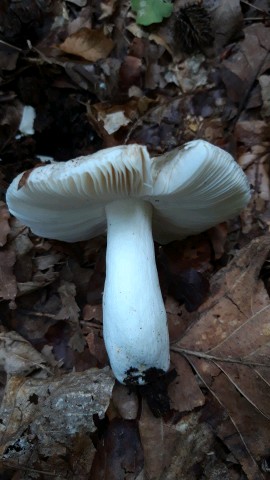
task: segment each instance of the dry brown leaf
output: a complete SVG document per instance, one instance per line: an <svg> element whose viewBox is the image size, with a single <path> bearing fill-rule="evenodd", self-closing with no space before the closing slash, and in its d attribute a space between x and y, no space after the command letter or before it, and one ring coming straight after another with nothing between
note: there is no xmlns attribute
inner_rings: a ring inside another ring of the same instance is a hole
<svg viewBox="0 0 270 480"><path fill-rule="evenodd" d="M167 448L164 444L165 440L165 436L164 429L167 429L163 419L161 418L154 417L149 409L146 402L143 400L141 415L139 425L140 435L144 452L144 467L146 474L146 478L153 479L159 479L166 466L172 458ZM172 440L175 440L175 432L172 430Z"/></svg>
<svg viewBox="0 0 270 480"><path fill-rule="evenodd" d="M126 386L116 383L113 390L112 399L113 403L115 407L118 411L121 417L127 420L133 420L137 418L139 404L138 406L138 397L135 392L131 392L129 388Z"/></svg>
<svg viewBox="0 0 270 480"><path fill-rule="evenodd" d="M10 232L10 228L9 221L10 216L7 208L4 202L0 202L0 247L2 247L6 244L7 240L7 236Z"/></svg>
<svg viewBox="0 0 270 480"><path fill-rule="evenodd" d="M249 480L262 480L265 478L260 471L260 464L264 457L267 457L269 438L269 424L262 415L260 415L249 401L237 391L235 390L234 386L226 376L222 374L216 366L210 364L204 360L190 357L189 359L194 369L199 375L209 390L227 412L228 418L223 413L223 421L219 424L215 419L215 432L223 441L232 452L242 466Z"/></svg>
<svg viewBox="0 0 270 480"><path fill-rule="evenodd" d="M266 117L270 117L270 76L268 75L261 75L259 78L259 82L261 87L261 91L263 103L262 115Z"/></svg>
<svg viewBox="0 0 270 480"><path fill-rule="evenodd" d="M243 19L242 14L240 3L240 0L217 0L213 2L208 0L206 0L205 4L210 3L211 20L213 32L215 33L215 44L217 49L221 49L236 33L238 33L241 28Z"/></svg>
<svg viewBox="0 0 270 480"><path fill-rule="evenodd" d="M104 19L112 15L113 14L116 7L116 4L117 0L106 0L102 2L101 1L100 6L102 13L99 19L100 20Z"/></svg>
<svg viewBox="0 0 270 480"><path fill-rule="evenodd" d="M191 368L186 359L182 357L175 353L172 353L171 358L171 362L177 373L178 374L176 378L169 386L168 392L170 400L170 404L171 408L176 410L180 412L190 411L194 409L203 405L205 401L205 397L200 389L196 380L192 372Z"/></svg>
<svg viewBox="0 0 270 480"><path fill-rule="evenodd" d="M0 299L7 300L12 300L16 297L17 291L17 286L15 277L13 273L13 268L16 260L14 251L11 249L6 249L0 252Z"/></svg>
<svg viewBox="0 0 270 480"><path fill-rule="evenodd" d="M26 294L37 290L43 287L52 283L57 279L59 274L52 269L51 268L44 272L37 272L35 273L30 281L22 282L17 282L17 290L18 288L17 296L21 296Z"/></svg>
<svg viewBox="0 0 270 480"><path fill-rule="evenodd" d="M101 30L94 30L84 27L79 30L75 33L66 38L64 42L58 46L63 52L77 56L81 57L91 62L95 62L108 56L114 47L114 42L109 38L105 36Z"/></svg>
<svg viewBox="0 0 270 480"><path fill-rule="evenodd" d="M228 231L228 224L229 223L225 222L211 228L208 232L208 235L211 241L212 246L215 254L215 259L220 259L223 255L225 252L225 245L227 237Z"/></svg>
<svg viewBox="0 0 270 480"><path fill-rule="evenodd" d="M145 402L143 401L141 417L139 423L140 435L144 451L145 477L150 480L170 480L183 479L196 480L198 477L196 471L196 465L202 465L202 470L213 454L213 434L210 428L207 424L200 420L200 413L196 412L192 412L184 416L175 424L170 422L166 423L163 418L157 418L153 416Z"/></svg>
<svg viewBox="0 0 270 480"><path fill-rule="evenodd" d="M268 53L270 49L270 44L263 45L262 42L261 37L269 38L269 33L268 28L261 24L255 24L245 28L245 37L243 41L239 42L237 50L230 56L222 62L222 78L226 86L229 97L237 103L241 103L245 95L247 95L250 89L258 76L266 71L270 66L270 61Z"/></svg>
<svg viewBox="0 0 270 480"><path fill-rule="evenodd" d="M14 331L7 332L2 330L0 334L0 367L9 375L27 375L37 369L47 369L46 364L46 359L26 340L20 335Z"/></svg>
<svg viewBox="0 0 270 480"><path fill-rule="evenodd" d="M94 459L90 475L91 480L135 480L142 470L143 464L143 454L137 424L134 420L126 420L114 418L110 423L97 447L97 452Z"/></svg>
<svg viewBox="0 0 270 480"><path fill-rule="evenodd" d="M108 357L102 337L94 329L86 336L86 340L88 347L89 351L92 356L96 358L100 365L104 366L109 363L108 362Z"/></svg>
<svg viewBox="0 0 270 480"><path fill-rule="evenodd" d="M196 314L192 315L193 324L173 349L184 352L186 356L199 375L225 408L229 411L232 420L239 434L239 443L244 442L254 466L261 456L267 455L268 446L262 443L258 444L256 437L248 434L241 408L231 408L232 401L237 405L239 393L254 411L250 420L249 431L254 430L263 421L264 427L261 435L270 435L270 345L270 331L269 324L270 306L269 297L262 282L259 278L260 269L267 256L270 249L270 236L265 236L255 240L237 254L229 265L217 273L212 280L212 294ZM224 394L224 380L220 387L216 378L223 377L230 386L230 397ZM237 456L237 444L232 452ZM252 478L249 467L245 472Z"/></svg>
<svg viewBox="0 0 270 480"><path fill-rule="evenodd" d="M60 311L55 315L55 320L66 320L74 331L74 332L69 342L69 346L75 350L82 352L85 346L85 341L82 334L79 324L79 317L80 309L75 299L76 291L75 285L73 283L62 280L60 286L58 290L62 304Z"/></svg>

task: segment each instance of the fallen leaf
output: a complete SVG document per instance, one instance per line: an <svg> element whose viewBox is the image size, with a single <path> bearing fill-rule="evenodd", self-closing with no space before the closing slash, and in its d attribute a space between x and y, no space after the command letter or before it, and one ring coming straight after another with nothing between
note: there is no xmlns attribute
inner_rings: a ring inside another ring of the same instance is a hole
<svg viewBox="0 0 270 480"><path fill-rule="evenodd" d="M183 416L175 424L172 422L165 422L164 419L153 417L145 402L142 403L142 411L139 423L140 434L144 452L144 461L145 477L150 480L187 479L196 480L196 465L205 465L212 449L214 439L213 434L210 428L206 423L199 420L200 413L194 412Z"/></svg>
<svg viewBox="0 0 270 480"><path fill-rule="evenodd" d="M87 343L90 354L94 357L95 357L99 364L99 365L104 366L108 364L108 357L104 343L104 342L101 336L99 335L94 331L91 331L85 338Z"/></svg>
<svg viewBox="0 0 270 480"><path fill-rule="evenodd" d="M261 91L263 104L262 112L263 116L268 117L270 116L270 76L268 75L261 75L259 78L259 82L261 87Z"/></svg>
<svg viewBox="0 0 270 480"><path fill-rule="evenodd" d="M8 210L4 202L0 202L0 247L2 247L6 244L7 240L7 235L10 233L11 229L9 223L10 215Z"/></svg>
<svg viewBox="0 0 270 480"><path fill-rule="evenodd" d="M105 0L100 3L100 6L102 13L98 20L101 20L107 18L113 14L116 7L117 1L118 0Z"/></svg>
<svg viewBox="0 0 270 480"><path fill-rule="evenodd" d="M204 55L200 54L195 54L186 59L182 62L178 64L173 64L169 67L165 77L168 83L172 82L181 88L184 93L194 92L198 88L207 87L209 82L208 79L208 74L206 69L204 65L205 59Z"/></svg>
<svg viewBox="0 0 270 480"><path fill-rule="evenodd" d="M236 51L232 51L232 53L227 59L223 60L221 70L222 78L226 86L227 92L232 101L239 104L252 87L257 77L266 71L270 65L267 48L261 44L261 35L268 37L269 32L267 27L266 27L261 24L254 24L245 28L245 37L238 45Z"/></svg>
<svg viewBox="0 0 270 480"><path fill-rule="evenodd" d="M128 478L135 478L139 474L143 467L143 455L142 448L139 436L138 427L135 421L114 418L110 423L104 434L102 439L99 443L92 467L90 476L91 480L124 480Z"/></svg>
<svg viewBox="0 0 270 480"><path fill-rule="evenodd" d="M66 0L70 3L72 3L80 7L84 7L87 3L87 0Z"/></svg>
<svg viewBox="0 0 270 480"><path fill-rule="evenodd" d="M215 259L218 260L222 257L225 252L225 245L227 238L228 230L228 226L227 222L218 225L208 230L208 235L211 241L212 246L215 254Z"/></svg>
<svg viewBox="0 0 270 480"><path fill-rule="evenodd" d="M103 104L97 104L92 107L97 111L97 117L98 121L102 121L105 129L107 133L111 135L117 131L123 126L128 125L132 120L126 116L123 106L117 106L109 107Z"/></svg>
<svg viewBox="0 0 270 480"><path fill-rule="evenodd" d="M17 296L21 296L35 291L47 285L51 284L58 278L59 274L52 269L50 267L46 272L42 272L40 271L35 273L30 281L21 282L17 282Z"/></svg>
<svg viewBox="0 0 270 480"><path fill-rule="evenodd" d="M142 78L143 67L141 59L131 55L127 55L124 59L123 63L121 65L119 72L119 82L120 88L126 91L131 87L135 85L136 86L140 86Z"/></svg>
<svg viewBox="0 0 270 480"><path fill-rule="evenodd" d="M219 50L231 40L241 29L243 21L243 18L241 9L240 0L215 0L214 2L206 0L206 7L208 2L210 3L210 8L212 28L215 33L215 44L217 49Z"/></svg>
<svg viewBox="0 0 270 480"><path fill-rule="evenodd" d="M17 292L17 288L16 279L13 273L13 268L16 260L15 253L12 249L5 249L0 252L0 300L13 300L16 296Z"/></svg>
<svg viewBox="0 0 270 480"><path fill-rule="evenodd" d="M0 45L0 68L4 70L9 70L11 71L15 69L19 55L20 49L18 49L2 41Z"/></svg>
<svg viewBox="0 0 270 480"><path fill-rule="evenodd" d="M269 344L270 334L269 322L270 306L269 297L262 282L259 278L260 270L270 250L270 236L264 236L256 239L238 253L230 263L213 277L211 284L212 293L208 300L200 307L198 313L191 318L192 325L176 345L172 347L173 351L183 352L195 370L229 413L234 425L238 432L238 444L243 444L248 450L254 465L259 456L267 455L268 447L263 442L259 444L255 437L250 433L261 424L263 418L264 425L261 435L270 435L270 366L269 362L270 350ZM246 420L239 408L231 409L232 401L237 405L239 394L254 411L250 420L249 430L246 429ZM224 394L224 382L230 385L230 395ZM233 453L237 458L237 441L232 448ZM224 378L223 382L218 382L218 378ZM250 476L250 468L245 472Z"/></svg>
<svg viewBox="0 0 270 480"><path fill-rule="evenodd" d="M145 401L143 401L139 424L140 434L141 439L144 451L144 467L146 474L146 478L153 479L159 479L165 467L168 453L164 447L164 429L166 427L162 418L153 417Z"/></svg>
<svg viewBox="0 0 270 480"><path fill-rule="evenodd" d="M75 299L76 291L75 285L73 283L62 280L60 286L58 290L62 304L60 311L55 315L55 320L67 320L70 326L74 332L72 336L69 341L69 346L75 350L82 352L85 346L85 340L82 334L79 324L79 317L80 309Z"/></svg>
<svg viewBox="0 0 270 480"><path fill-rule="evenodd" d="M71 470L70 460L79 448L81 437L86 438L85 445L82 449L80 457L86 452L92 452L86 460L85 469L90 471L94 450L86 439L97 429L93 417L102 419L108 407L114 383L114 379L108 367L102 370L93 369L80 373L70 373L54 379L50 378L38 380L29 378L11 377L7 384L1 410L1 417L2 421L0 427L1 436L0 449L2 461L7 465L11 464L35 468L47 471L51 470L56 476L64 474L61 468L65 467L65 471L78 478L84 478L76 476L76 470ZM63 463L63 454L65 458Z"/></svg>
<svg viewBox="0 0 270 480"><path fill-rule="evenodd" d="M176 410L180 412L185 412L190 411L194 409L203 405L205 401L205 397L199 387L197 382L195 378L192 374L191 368L186 359L182 357L175 353L172 353L171 358L171 363L174 368L178 374L176 378L169 386L168 393L169 393L170 403L171 408Z"/></svg>
<svg viewBox="0 0 270 480"><path fill-rule="evenodd" d="M114 42L109 38L105 36L101 30L94 30L84 27L79 30L75 33L66 38L64 42L59 45L59 47L63 52L77 56L81 57L91 62L97 62L98 60L106 58L110 53L114 47Z"/></svg>
<svg viewBox="0 0 270 480"><path fill-rule="evenodd" d="M114 387L112 396L112 400L115 407L119 413L122 418L128 420L134 420L137 418L139 405L138 398L135 392L130 391L129 387L122 385L117 382Z"/></svg>
<svg viewBox="0 0 270 480"><path fill-rule="evenodd" d="M0 367L9 375L27 375L34 370L41 369L49 369L46 366L46 359L38 351L34 349L32 345L20 335L14 331L7 332L2 330L0 334Z"/></svg>

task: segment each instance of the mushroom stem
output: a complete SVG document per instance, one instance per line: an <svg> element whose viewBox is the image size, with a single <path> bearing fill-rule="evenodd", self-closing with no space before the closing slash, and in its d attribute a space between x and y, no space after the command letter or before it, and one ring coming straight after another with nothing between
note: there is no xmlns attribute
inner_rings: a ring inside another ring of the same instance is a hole
<svg viewBox="0 0 270 480"><path fill-rule="evenodd" d="M106 206L107 223L108 227L106 263L106 277L103 300L103 320L104 338L112 369L117 379L122 383L133 383L144 384L147 380L147 374L153 373L152 368L165 373L169 367L169 343L166 313L161 293L155 260L154 245L152 234L152 206L148 202L131 198L115 201Z"/></svg>

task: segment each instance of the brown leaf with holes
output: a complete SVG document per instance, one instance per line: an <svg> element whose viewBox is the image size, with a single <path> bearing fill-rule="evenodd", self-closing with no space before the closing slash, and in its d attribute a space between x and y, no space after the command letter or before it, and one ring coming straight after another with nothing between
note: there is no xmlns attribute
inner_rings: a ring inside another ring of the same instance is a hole
<svg viewBox="0 0 270 480"><path fill-rule="evenodd" d="M91 62L95 62L108 56L114 47L114 42L109 38L100 30L94 30L84 27L79 30L75 33L66 38L64 42L59 45L59 47L63 52L77 56L81 57Z"/></svg>

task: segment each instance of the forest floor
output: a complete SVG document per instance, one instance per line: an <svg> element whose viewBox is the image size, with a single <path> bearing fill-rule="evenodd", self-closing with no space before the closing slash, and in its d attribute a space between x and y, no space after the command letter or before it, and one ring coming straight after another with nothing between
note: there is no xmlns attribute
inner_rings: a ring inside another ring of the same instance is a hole
<svg viewBox="0 0 270 480"><path fill-rule="evenodd" d="M0 475L3 480L37 479L120 480L261 480L270 478L270 238L269 234L270 84L270 6L268 0L208 0L195 2L174 0L172 14L148 26L140 25L129 0L2 0L0 6L0 180L2 197L0 205L0 302L1 327L0 339L1 393L0 448L1 456ZM45 161L63 161L113 146L136 143L145 145L151 155L161 154L194 139L203 139L230 152L247 175L252 191L252 199L240 216L196 236L156 247L156 257L168 318L171 346L171 372L155 384L140 388L124 386L115 381L110 369L102 335L102 296L105 274L106 236L100 236L89 241L71 244L39 238L9 214L5 201L6 189L16 175ZM26 132L20 123L25 106L31 106L35 116L32 131ZM157 13L164 0L149 1Z"/></svg>

